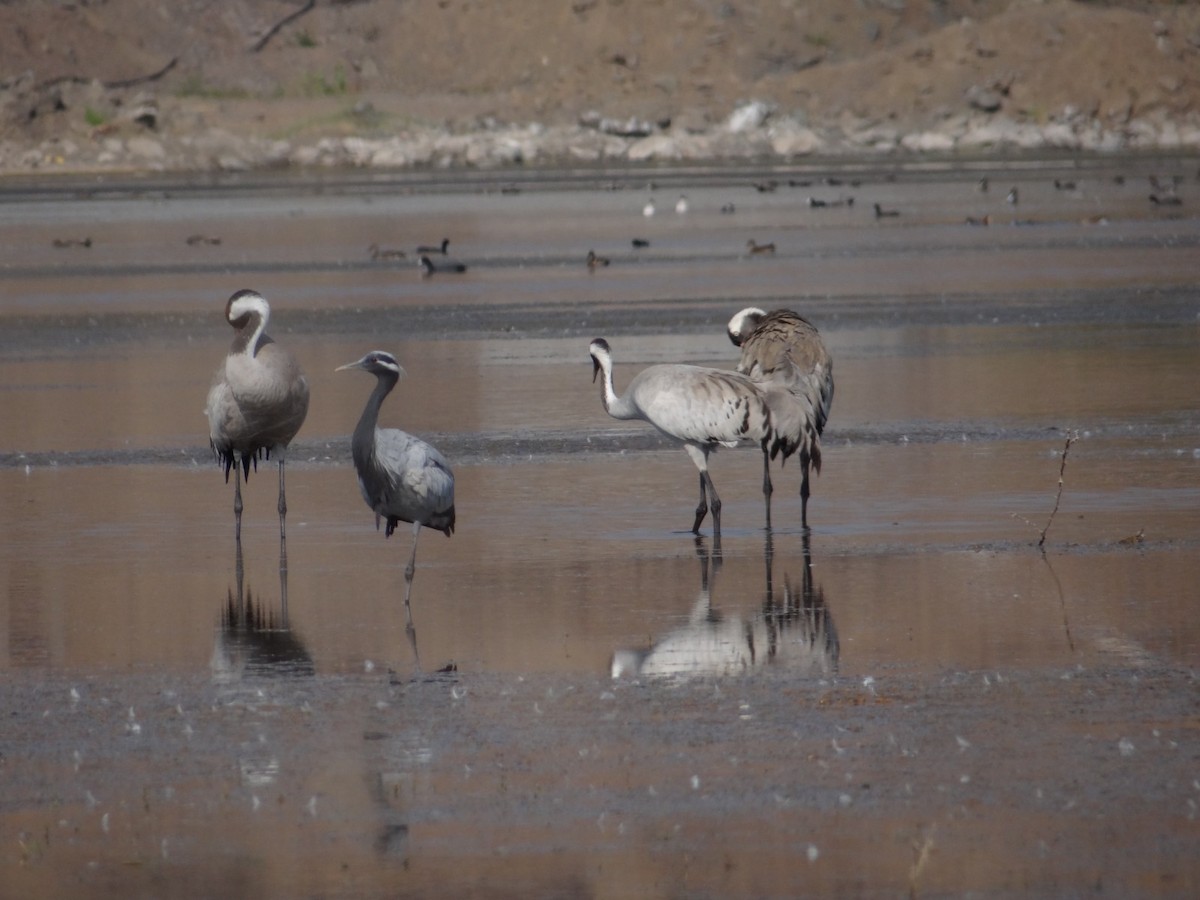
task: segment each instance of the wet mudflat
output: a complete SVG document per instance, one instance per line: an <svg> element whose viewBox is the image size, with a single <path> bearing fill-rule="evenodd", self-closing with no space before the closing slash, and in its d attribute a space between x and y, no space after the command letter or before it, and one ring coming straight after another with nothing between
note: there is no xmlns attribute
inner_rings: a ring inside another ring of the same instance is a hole
<svg viewBox="0 0 1200 900"><path fill-rule="evenodd" d="M1195 673L1200 656L1200 306L1196 270L1200 225L1190 204L1166 210L1147 203L1146 176L1195 171L1195 160L1136 160L1063 171L1052 166L993 169L984 195L975 170L779 173L775 192L755 191L762 172L655 172L658 215L642 217L648 185L588 175L454 186L428 181L106 186L14 194L0 208L0 674L5 698L0 745L0 869L14 896L247 895L793 896L799 893L1192 896L1200 886L1200 706ZM773 532L764 531L758 452L721 451L712 468L724 502L722 543L689 535L697 481L692 463L641 425L608 419L591 380L588 339L610 339L619 389L640 366L665 360L733 367L723 323L747 302L798 309L820 327L834 356L837 391L805 536L799 527L798 470L777 472ZM206 448L203 395L232 334L220 317L227 295L252 286L272 300L272 334L298 355L312 384L312 409L288 460L288 540L281 555L273 464L251 475L240 559L232 538L232 498ZM332 369L376 347L395 352L409 373L384 407L383 421L431 439L456 466L458 533L423 535L413 597L420 674L405 632L400 590L411 537L404 528L386 542L357 493L347 443L372 379ZM445 236L468 274L419 278L412 248ZM1065 438L1073 431L1061 501L1042 554L1035 545L1054 505ZM406 250L400 262L370 260L370 243ZM746 257L747 240L776 243L775 255ZM582 263L588 248L613 260L592 274ZM688 193L689 214L671 212L677 194ZM902 215L876 220L873 201Z"/></svg>

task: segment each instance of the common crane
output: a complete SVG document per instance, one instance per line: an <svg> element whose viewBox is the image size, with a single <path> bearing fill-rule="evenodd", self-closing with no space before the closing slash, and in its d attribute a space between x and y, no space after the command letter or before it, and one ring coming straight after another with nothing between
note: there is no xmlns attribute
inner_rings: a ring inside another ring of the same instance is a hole
<svg viewBox="0 0 1200 900"><path fill-rule="evenodd" d="M714 536L719 535L721 502L707 468L709 454L720 446L733 447L743 440L754 441L763 449L764 461L787 449L785 436L776 429L765 390L743 375L727 371L688 365L665 364L648 367L637 374L620 397L614 390L611 351L606 339L592 340L589 350L593 363L593 381L603 372L602 399L606 411L616 419L644 419L668 437L682 444L699 470L700 496L692 531L697 534L708 510L712 512Z"/></svg>
<svg viewBox="0 0 1200 900"><path fill-rule="evenodd" d="M799 451L801 470L802 527L807 527L807 505L810 492L809 467L819 473L821 465L820 437L827 421L834 394L832 359L816 328L799 314L783 309L768 312L750 306L733 316L727 328L731 342L742 350L737 371L750 377L755 383L784 389L786 397L775 391L769 395L779 402L772 408L781 429L786 431L788 453L784 452L784 461L795 452ZM769 474L764 463L764 491L769 525L771 484Z"/></svg>
<svg viewBox="0 0 1200 900"><path fill-rule="evenodd" d="M205 412L210 425L210 443L228 481L231 469L235 470L235 538L240 543L241 518L243 509L241 481L264 454L268 460L274 453L279 469L278 509L281 541L285 539L286 498L285 493L285 465L287 448L305 420L309 402L308 383L295 357L265 333L271 312L266 299L253 290L244 289L236 292L227 300L225 317L236 333L227 356L216 372L207 399Z"/></svg>
<svg viewBox="0 0 1200 900"><path fill-rule="evenodd" d="M393 355L376 349L356 361L339 367L336 371L360 369L376 376L377 381L352 436L351 449L362 497L375 514L377 530L381 519L386 519L385 537L390 537L400 522L411 523L413 532L412 552L405 573L404 602L408 635L415 654L416 646L411 614L410 598L420 529L426 527L451 535L455 529L454 477L446 458L431 445L401 430L378 428L379 411L384 400L405 373Z"/></svg>

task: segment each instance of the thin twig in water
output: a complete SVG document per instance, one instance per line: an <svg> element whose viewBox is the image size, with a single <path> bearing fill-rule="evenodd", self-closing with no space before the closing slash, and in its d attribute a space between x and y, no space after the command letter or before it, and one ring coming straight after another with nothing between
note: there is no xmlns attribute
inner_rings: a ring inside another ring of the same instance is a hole
<svg viewBox="0 0 1200 900"><path fill-rule="evenodd" d="M1047 533L1059 508L1064 484L1065 468L1070 447L1078 438L1078 432L1069 429L1061 456L1060 471L1055 502L1046 525L1042 530L1037 546L1043 549Z"/></svg>

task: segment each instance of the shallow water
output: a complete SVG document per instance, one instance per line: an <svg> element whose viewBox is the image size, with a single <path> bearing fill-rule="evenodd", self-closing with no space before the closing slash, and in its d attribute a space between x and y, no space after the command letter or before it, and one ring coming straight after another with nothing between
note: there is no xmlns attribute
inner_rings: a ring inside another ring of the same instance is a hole
<svg viewBox="0 0 1200 900"><path fill-rule="evenodd" d="M977 170L850 172L860 184L787 186L760 195L744 171L655 173L660 214L644 219L645 181L594 176L530 178L513 194L498 180L462 190L432 180L145 186L14 192L0 208L0 677L12 688L15 732L3 747L13 785L0 800L0 826L20 838L23 886L68 891L52 861L102 893L146 886L136 874L97 875L128 852L168 880L207 858L224 867L197 895L227 889L243 841L261 892L294 893L287 855L304 856L320 891L340 895L383 890L630 894L794 893L797 861L824 886L871 893L928 884L952 891L1057 893L1097 874L1138 893L1187 894L1198 876L1194 859L1168 850L1195 830L1196 666L1200 658L1200 297L1195 286L1200 224L1189 203L1170 216L1145 202L1144 175L1193 162L1136 160L1075 171L1077 192L1054 191L1055 167L993 170L989 194L976 191ZM1138 840L1167 842L1153 864L1102 855L1109 840L1057 806L1052 825L1091 866L1013 863L1038 850L1020 837L1037 817L993 784L965 802L1009 812L963 839L937 836L942 861L915 866L908 837L896 839L894 870L857 875L856 842L954 815L930 806L946 769L906 771L878 745L876 792L917 784L918 811L898 794L849 822L767 762L801 731L875 728L923 744L933 732L908 718L914 704L933 703L929 729L1001 728L977 748L982 767L1005 767L1020 726L978 722L988 706L1058 724L1039 737L1047 784L1097 760L1071 749L1078 695L1065 674L1121 682L1158 679L1161 709L1117 690L1099 704L1120 736L1150 713L1176 746L1170 760L1128 755L1120 789L1160 824ZM834 356L837 391L804 536L794 467L776 473L772 534L764 531L758 453L722 450L712 468L724 501L722 542L689 535L697 480L691 461L638 424L609 420L592 385L587 340L603 333L615 348L618 388L643 364L676 361L732 367L724 321L746 303L797 308L819 326ZM242 557L232 542L232 491L209 456L202 410L210 376L230 340L220 315L229 292L250 285L272 300L271 333L299 356L313 389L310 415L289 456L286 567L281 566L274 463L261 466L247 484ZM430 531L421 537L412 608L422 669L453 672L417 682L400 599L410 532L385 540L357 493L347 442L372 381L333 369L376 347L396 352L409 374L385 405L383 420L433 440L455 464L458 530L450 540ZM405 249L448 235L468 274L422 279L413 264L371 262L369 243ZM731 695L756 708L760 731L711 735L706 697ZM750 795L773 784L786 841L758 841ZM653 787L676 778L723 786L701 804L694 788L666 814ZM106 759L85 787L60 746ZM175 748L180 722L211 708L206 736ZM766 767L742 783L722 780L731 753ZM153 790L119 748L132 735L148 756ZM987 700L962 686L1001 678L1026 687ZM253 838L255 816L290 833L277 849ZM395 705L438 719L429 746ZM339 805L339 827L304 806L310 796ZM93 709L40 728L40 708ZM1158 772L1179 780L1169 803L1153 797ZM461 777L474 770L511 773L483 789ZM745 258L748 239L776 242L774 257ZM1060 505L1051 522L1067 432L1073 431ZM1007 869L979 862L988 845L1013 854ZM853 207L810 209L807 196L856 199ZM105 809L138 838L120 850ZM48 799L41 778L66 784L66 808ZM630 742L611 731L610 703L620 706ZM297 816L259 812L271 791ZM230 739L241 775L222 788ZM587 249L613 257L609 268L587 272ZM688 867L721 846L730 865ZM140 818L130 804L172 785ZM1022 186L1019 210L1002 201L1008 182ZM792 725L799 708L837 718ZM802 825L805 809L821 817L823 838ZM590 788L569 785L572 765L584 767ZM91 247L54 248L52 240L86 237ZM902 214L876 221L873 201ZM414 877L396 880L397 851ZM638 877L613 874L636 857ZM692 212L669 212L684 191Z"/></svg>

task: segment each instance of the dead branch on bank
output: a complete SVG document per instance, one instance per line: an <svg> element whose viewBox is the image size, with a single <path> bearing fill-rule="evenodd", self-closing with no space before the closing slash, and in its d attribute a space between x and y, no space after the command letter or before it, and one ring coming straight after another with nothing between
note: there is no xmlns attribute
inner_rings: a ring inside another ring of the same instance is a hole
<svg viewBox="0 0 1200 900"><path fill-rule="evenodd" d="M272 26L256 41L249 48L250 52L256 53L262 50L266 45L280 30L309 12L316 7L316 0L309 0L304 6L282 18Z"/></svg>
<svg viewBox="0 0 1200 900"><path fill-rule="evenodd" d="M179 61L179 56L172 58L161 68L150 73L126 79L122 79L100 82L105 89L113 90L122 89L159 80L176 66ZM79 75L62 75L37 84L38 89L44 89L67 83L78 84L87 84L93 82L92 78Z"/></svg>

